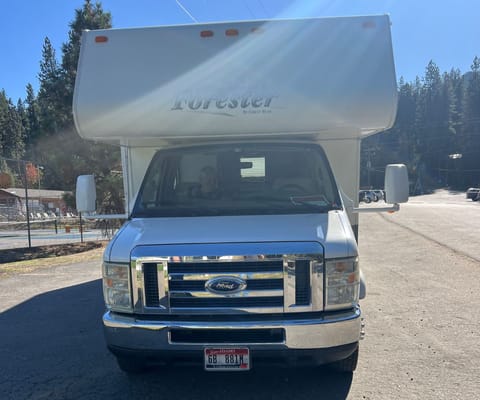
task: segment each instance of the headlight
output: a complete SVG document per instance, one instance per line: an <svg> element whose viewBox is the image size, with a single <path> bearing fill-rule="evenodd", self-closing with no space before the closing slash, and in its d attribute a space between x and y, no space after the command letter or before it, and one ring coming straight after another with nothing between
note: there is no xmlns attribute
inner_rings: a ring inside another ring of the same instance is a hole
<svg viewBox="0 0 480 400"><path fill-rule="evenodd" d="M115 311L132 312L132 307L129 274L129 264L109 263L103 263L103 284L104 298L107 308L111 309Z"/></svg>
<svg viewBox="0 0 480 400"><path fill-rule="evenodd" d="M333 310L350 308L356 305L359 299L359 288L360 282L358 258L351 258L328 260L326 261L325 282L326 293L325 310Z"/></svg>

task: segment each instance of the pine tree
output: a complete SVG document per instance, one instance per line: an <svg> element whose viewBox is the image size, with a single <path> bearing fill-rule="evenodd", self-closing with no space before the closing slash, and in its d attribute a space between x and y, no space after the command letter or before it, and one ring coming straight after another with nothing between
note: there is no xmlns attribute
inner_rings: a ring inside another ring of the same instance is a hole
<svg viewBox="0 0 480 400"><path fill-rule="evenodd" d="M24 153L24 144L22 119L9 97L8 99L4 90L0 94L0 155L9 158L21 158Z"/></svg>
<svg viewBox="0 0 480 400"><path fill-rule="evenodd" d="M40 134L39 112L39 108L32 84L28 84L26 88L26 92L27 94L25 102L26 107L25 112L26 116L25 127L25 139L27 150L32 154L33 145L36 140ZM33 153L30 158L35 158Z"/></svg>
<svg viewBox="0 0 480 400"><path fill-rule="evenodd" d="M41 136L43 138L57 134L66 120L64 99L64 86L61 77L61 71L56 58L55 50L47 36L44 41L42 52L42 60L40 63L40 72L38 75L40 86L38 97L39 123L40 132L38 138Z"/></svg>
<svg viewBox="0 0 480 400"><path fill-rule="evenodd" d="M462 151L463 153L462 162L465 169L465 186L469 185L478 185L480 181L478 177L480 169L480 59L476 56L473 60L471 67L471 71L464 76L466 86L464 94L463 105L462 125L463 147Z"/></svg>
<svg viewBox="0 0 480 400"><path fill-rule="evenodd" d="M54 51L48 41L44 46L40 77L41 84L38 99L40 130L40 136L34 136L37 143L35 147L36 161L46 166L42 180L50 187L73 189L78 175L94 172L97 178L97 193L99 200L106 199L105 203L112 203L111 208L120 209L123 197L121 187L122 180L121 175L111 173L111 169L116 170L121 169L119 148L93 143L80 138L76 132L73 121L72 106L73 91L80 48L80 39L84 29L111 28L111 17L109 13L104 12L99 2L94 4L86 0L82 8L75 10L75 18L70 24L69 39L62 47L62 64L57 64ZM46 117L45 112L49 112L52 117L51 123Z"/></svg>
<svg viewBox="0 0 480 400"><path fill-rule="evenodd" d="M71 104L72 100L74 86L80 49L80 42L83 30L107 29L112 27L111 22L111 14L103 11L102 5L98 2L92 5L91 0L85 0L83 7L75 10L75 18L70 24L69 38L68 42L64 43L62 47L62 69L64 76L64 82L69 104Z"/></svg>

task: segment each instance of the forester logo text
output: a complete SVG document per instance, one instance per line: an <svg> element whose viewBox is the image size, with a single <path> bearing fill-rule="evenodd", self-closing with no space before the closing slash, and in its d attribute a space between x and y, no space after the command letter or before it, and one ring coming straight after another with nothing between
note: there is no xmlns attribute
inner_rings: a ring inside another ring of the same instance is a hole
<svg viewBox="0 0 480 400"><path fill-rule="evenodd" d="M245 113L260 113L271 112L270 109L274 96L268 96L264 97L260 96L244 96L242 97L212 98L205 98L177 99L171 109L173 111L190 111L218 113L223 113L229 115L228 111L237 109L241 110Z"/></svg>

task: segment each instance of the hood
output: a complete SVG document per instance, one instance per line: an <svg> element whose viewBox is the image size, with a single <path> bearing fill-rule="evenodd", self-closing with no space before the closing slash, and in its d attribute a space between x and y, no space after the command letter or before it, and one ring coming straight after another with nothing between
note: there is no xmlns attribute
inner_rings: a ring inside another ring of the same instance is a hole
<svg viewBox="0 0 480 400"><path fill-rule="evenodd" d="M130 258L131 250L138 246L173 244L201 244L224 243L265 242L307 242L315 241L321 243L324 248L326 258L337 258L357 256L357 245L346 214L342 211L332 211L324 214L243 216L200 217L178 218L151 218L133 219L125 224L111 241L104 254L105 261L128 262Z"/></svg>

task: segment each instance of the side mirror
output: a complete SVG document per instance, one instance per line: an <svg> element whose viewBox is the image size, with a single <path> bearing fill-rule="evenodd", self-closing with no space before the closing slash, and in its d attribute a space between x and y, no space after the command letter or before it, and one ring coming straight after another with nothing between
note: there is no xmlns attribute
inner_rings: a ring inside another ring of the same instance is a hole
<svg viewBox="0 0 480 400"><path fill-rule="evenodd" d="M409 189L408 174L406 166L402 164L390 164L386 166L385 181L385 203L392 204L405 203L408 201L409 193Z"/></svg>
<svg viewBox="0 0 480 400"><path fill-rule="evenodd" d="M77 177L76 190L76 207L78 212L92 212L96 210L96 189L95 184L94 175L82 175Z"/></svg>

